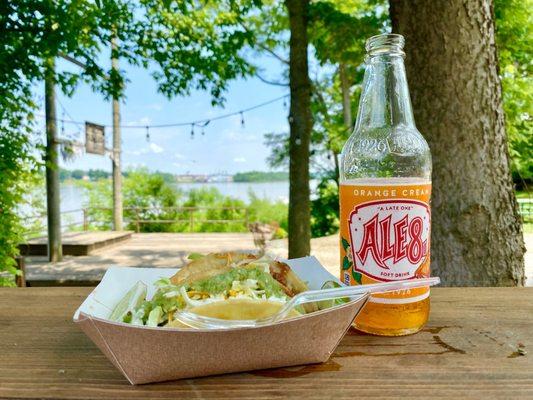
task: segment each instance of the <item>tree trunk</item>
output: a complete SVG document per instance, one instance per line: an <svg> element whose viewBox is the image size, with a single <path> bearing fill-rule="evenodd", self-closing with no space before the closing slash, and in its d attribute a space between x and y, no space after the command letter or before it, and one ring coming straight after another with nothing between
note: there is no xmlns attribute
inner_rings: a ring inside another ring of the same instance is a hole
<svg viewBox="0 0 533 400"><path fill-rule="evenodd" d="M310 252L310 202L309 171L310 135L312 124L310 105L311 86L308 74L308 43L307 28L309 0L286 0L285 4L288 10L291 36L290 41L290 69L289 73L291 101L289 118L290 128L290 166L289 177L290 181L289 202L289 258L307 256Z"/></svg>
<svg viewBox="0 0 533 400"><path fill-rule="evenodd" d="M352 128L352 120L350 92L350 84L346 64L340 62L339 67L339 76L341 85L342 101L343 116L344 124L349 132Z"/></svg>
<svg viewBox="0 0 533 400"><path fill-rule="evenodd" d="M114 94L112 101L113 140L112 164L113 198L113 227L115 231L122 231L123 226L122 186L121 161L121 140L120 117L120 106L118 97ZM118 59L112 55L112 67L115 71L119 71ZM114 35L111 40L112 51L115 51L117 46L116 41L116 35Z"/></svg>
<svg viewBox="0 0 533 400"><path fill-rule="evenodd" d="M351 106L350 83L346 64L341 62L339 65L339 75L342 98L343 121L347 131L350 135L353 127L352 113ZM335 180L338 188L339 186L339 165L338 158L339 154L333 152L335 171Z"/></svg>
<svg viewBox="0 0 533 400"><path fill-rule="evenodd" d="M46 69L45 76L45 103L46 125L46 145L45 152L46 174L47 217L48 247L48 258L50 262L58 262L62 260L61 224L60 207L60 190L59 179L58 146L56 117L55 74L55 62L54 58L48 58L45 62Z"/></svg>
<svg viewBox="0 0 533 400"><path fill-rule="evenodd" d="M490 0L434 1L416 0L410 1L390 0L390 12L394 31L406 37L406 67L417 126L429 142L433 158L432 230L432 273L441 277L446 285L506 286L524 284L524 268L523 257L525 250L517 204L514 194L509 167L509 159L504 122L500 81L498 76L493 13Z"/></svg>

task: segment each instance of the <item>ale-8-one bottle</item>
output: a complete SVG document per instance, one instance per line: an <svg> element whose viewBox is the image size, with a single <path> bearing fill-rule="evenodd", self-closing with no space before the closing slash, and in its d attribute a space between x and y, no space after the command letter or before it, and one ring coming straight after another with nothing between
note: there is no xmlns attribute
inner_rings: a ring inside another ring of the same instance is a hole
<svg viewBox="0 0 533 400"><path fill-rule="evenodd" d="M366 44L366 68L355 129L342 150L340 162L340 240L341 281L352 285L410 279L430 276L430 230L431 154L427 143L415 126L404 66L403 36L394 34L385 34L369 38ZM356 328L367 333L391 336L411 334L421 329L427 320L429 312L429 287L373 295L354 322Z"/></svg>

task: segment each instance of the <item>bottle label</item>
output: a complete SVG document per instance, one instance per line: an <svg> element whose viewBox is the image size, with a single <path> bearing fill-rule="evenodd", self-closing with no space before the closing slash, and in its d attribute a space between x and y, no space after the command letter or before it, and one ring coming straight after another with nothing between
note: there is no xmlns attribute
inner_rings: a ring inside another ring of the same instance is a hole
<svg viewBox="0 0 533 400"><path fill-rule="evenodd" d="M403 184L373 185L341 184L340 189L341 281L350 285L392 281L429 277L430 251L430 206L431 184ZM408 303L422 300L429 295L429 288L418 288L372 295L370 301L384 303Z"/></svg>

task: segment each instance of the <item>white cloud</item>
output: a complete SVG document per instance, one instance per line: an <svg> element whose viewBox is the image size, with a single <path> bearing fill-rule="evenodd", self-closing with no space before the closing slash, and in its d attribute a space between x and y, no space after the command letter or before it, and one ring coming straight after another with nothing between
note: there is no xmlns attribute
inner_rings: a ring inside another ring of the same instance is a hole
<svg viewBox="0 0 533 400"><path fill-rule="evenodd" d="M125 154L137 156L142 154L142 151L136 150L133 151L127 150L124 151Z"/></svg>
<svg viewBox="0 0 533 400"><path fill-rule="evenodd" d="M145 147L139 150L132 150L134 151L128 150L124 151L125 155L126 154L137 156L144 155L150 153L158 154L163 152L164 150L162 147L154 143L150 143L148 147Z"/></svg>
<svg viewBox="0 0 533 400"><path fill-rule="evenodd" d="M243 157L237 157L233 159L233 162L238 163L245 163L246 161L247 160Z"/></svg>
<svg viewBox="0 0 533 400"><path fill-rule="evenodd" d="M176 159L181 160L185 159L185 156L184 155L179 153L175 153L174 156Z"/></svg>
<svg viewBox="0 0 533 400"><path fill-rule="evenodd" d="M148 117L146 116L139 119L140 120L135 120L129 121L126 125L130 126L135 125L150 125L151 121L152 120Z"/></svg>
<svg viewBox="0 0 533 400"><path fill-rule="evenodd" d="M153 103L149 105L148 108L158 111L161 111L163 107L160 103Z"/></svg>
<svg viewBox="0 0 533 400"><path fill-rule="evenodd" d="M160 146L154 143L150 143L149 147L152 152L158 154L163 152L163 148Z"/></svg>
<svg viewBox="0 0 533 400"><path fill-rule="evenodd" d="M145 164L147 163L141 162L137 163L125 163L125 167L128 168L139 168L148 166Z"/></svg>
<svg viewBox="0 0 533 400"><path fill-rule="evenodd" d="M258 136L249 132L233 130L227 130L223 132L223 138L224 138L231 141L242 142L255 142L258 140Z"/></svg>

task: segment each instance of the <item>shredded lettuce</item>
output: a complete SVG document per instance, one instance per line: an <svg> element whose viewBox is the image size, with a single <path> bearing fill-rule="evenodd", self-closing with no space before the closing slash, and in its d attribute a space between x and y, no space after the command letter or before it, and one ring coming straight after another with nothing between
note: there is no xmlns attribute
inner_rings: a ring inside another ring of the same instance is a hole
<svg viewBox="0 0 533 400"><path fill-rule="evenodd" d="M206 256L200 253L191 253L188 255L188 259L191 260L195 260L200 259Z"/></svg>
<svg viewBox="0 0 533 400"><path fill-rule="evenodd" d="M217 301L222 301L229 297L236 298L268 299L285 302L287 298L280 284L269 273L268 265L260 260L240 267L235 267L228 271L210 278L199 280L190 284L174 285L169 278L162 278L155 282L156 292L151 300L144 300L133 309L129 309L122 319L123 322L139 325L156 326L167 323L169 315L177 310Z"/></svg>
<svg viewBox="0 0 533 400"><path fill-rule="evenodd" d="M163 322L163 310L160 306L156 306L149 314L146 323L147 326L155 327L159 325L159 323Z"/></svg>

